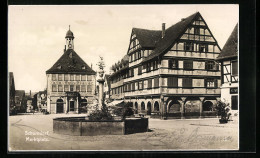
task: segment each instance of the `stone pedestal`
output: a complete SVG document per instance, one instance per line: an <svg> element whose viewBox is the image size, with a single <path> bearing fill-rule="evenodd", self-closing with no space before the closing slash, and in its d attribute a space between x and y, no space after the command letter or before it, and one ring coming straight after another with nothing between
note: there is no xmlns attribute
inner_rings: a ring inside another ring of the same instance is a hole
<svg viewBox="0 0 260 158"><path fill-rule="evenodd" d="M98 103L98 109L101 110L103 99L104 88L104 84L105 80L103 79L99 79L97 81L99 86L99 90L98 94L99 92Z"/></svg>

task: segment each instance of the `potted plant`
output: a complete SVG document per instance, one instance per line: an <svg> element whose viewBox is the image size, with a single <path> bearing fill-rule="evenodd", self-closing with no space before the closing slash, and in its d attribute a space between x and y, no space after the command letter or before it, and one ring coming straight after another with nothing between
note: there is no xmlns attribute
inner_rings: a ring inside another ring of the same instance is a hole
<svg viewBox="0 0 260 158"><path fill-rule="evenodd" d="M217 104L216 108L218 112L218 116L222 116L221 117L219 120L220 123L227 123L231 114L230 112L230 108L229 103L226 103L222 101L218 101Z"/></svg>

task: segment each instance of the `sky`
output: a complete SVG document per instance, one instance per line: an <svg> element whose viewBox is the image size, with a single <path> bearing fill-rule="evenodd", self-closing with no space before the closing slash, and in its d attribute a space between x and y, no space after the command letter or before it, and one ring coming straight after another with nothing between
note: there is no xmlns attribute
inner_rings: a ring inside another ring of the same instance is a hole
<svg viewBox="0 0 260 158"><path fill-rule="evenodd" d="M63 53L65 42L65 36L69 26L75 37L74 42L74 49L77 53L89 66L93 65L93 70L97 70L97 64L100 56L104 57L104 61L106 66L105 73L109 73L109 68L123 57L127 52L132 28L140 28L154 30L161 30L162 23L166 23L166 29L178 22L183 18L187 17L196 12L200 12L220 46L222 48L237 23L239 19L239 6L235 4L222 4L220 5L115 5L90 5L92 6L84 5L51 5L47 6L33 5L21 5L17 6L13 5L8 6L8 71L14 73L15 86L16 90L22 90L35 92L45 90L47 83L46 76L46 72L60 57Z"/></svg>

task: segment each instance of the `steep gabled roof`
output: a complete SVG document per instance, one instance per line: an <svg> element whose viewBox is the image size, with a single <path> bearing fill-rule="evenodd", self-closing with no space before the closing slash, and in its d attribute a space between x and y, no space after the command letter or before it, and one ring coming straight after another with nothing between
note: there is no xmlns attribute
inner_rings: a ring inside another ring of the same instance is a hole
<svg viewBox="0 0 260 158"><path fill-rule="evenodd" d="M132 31L136 36L136 37L138 40L140 44L143 48L154 48L156 43L157 42L159 41L161 37L162 31L154 30L149 30L137 28L133 28Z"/></svg>
<svg viewBox="0 0 260 158"><path fill-rule="evenodd" d="M228 58L237 57L238 53L238 24L237 24L229 37L223 48L221 52L217 58L217 60L225 59Z"/></svg>
<svg viewBox="0 0 260 158"><path fill-rule="evenodd" d="M172 46L175 42L186 30L189 24L193 22L194 18L201 14L198 12L195 13L186 18L181 20L181 21L170 27L165 31L165 35L161 40L157 42L155 48L152 52L150 56L143 60L143 62L147 61L164 53L168 49L172 47Z"/></svg>
<svg viewBox="0 0 260 158"><path fill-rule="evenodd" d="M20 99L24 97L25 93L25 91L23 90L15 90L15 96L19 96Z"/></svg>
<svg viewBox="0 0 260 158"><path fill-rule="evenodd" d="M94 75L96 74L95 71L90 68L79 56L73 49L67 49L64 53L58 60L50 69L46 71L46 74L59 73L79 73L83 74ZM85 67L85 69L82 69L82 67Z"/></svg>

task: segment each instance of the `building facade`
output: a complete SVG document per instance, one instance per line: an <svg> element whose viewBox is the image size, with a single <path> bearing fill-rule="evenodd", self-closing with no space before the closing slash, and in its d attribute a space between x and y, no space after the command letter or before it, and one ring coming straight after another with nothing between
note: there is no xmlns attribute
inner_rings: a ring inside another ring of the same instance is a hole
<svg viewBox="0 0 260 158"><path fill-rule="evenodd" d="M66 32L66 43L63 55L57 61L50 69L46 71L47 83L47 111L50 113L80 113L82 109L86 109L87 105L92 103L95 95L96 77L96 72L85 63L74 50L74 36L70 29Z"/></svg>
<svg viewBox="0 0 260 158"><path fill-rule="evenodd" d="M15 93L15 104L17 112L25 112L26 110L26 105L27 99L25 95L25 91L23 90L16 90Z"/></svg>
<svg viewBox="0 0 260 158"><path fill-rule="evenodd" d="M112 97L121 92L120 98L123 98L125 102L131 102L136 112L166 118L211 117L215 117L217 114L215 110L216 101L220 98L220 73L219 66L215 61L221 50L217 42L205 21L199 12L188 17L181 19L181 21L165 30L165 23L162 24L162 30L149 30L134 28L132 30L129 47L127 54L130 58L127 66L121 69L116 70L111 76L112 83L111 85ZM115 88L118 89L115 93Z"/></svg>
<svg viewBox="0 0 260 158"><path fill-rule="evenodd" d="M221 89L221 100L229 104L231 108L231 113L234 115L238 115L239 101L238 93L239 93L238 89L239 83L238 62L238 25L236 25L233 31L224 46L220 54L217 59L217 60L221 65L221 84L222 82Z"/></svg>

